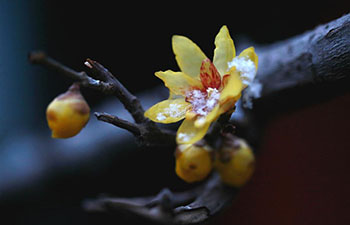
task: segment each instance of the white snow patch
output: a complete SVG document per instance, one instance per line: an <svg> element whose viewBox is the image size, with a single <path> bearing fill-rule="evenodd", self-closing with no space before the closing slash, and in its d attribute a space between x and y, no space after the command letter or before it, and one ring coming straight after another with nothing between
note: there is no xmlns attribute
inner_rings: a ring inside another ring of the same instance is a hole
<svg viewBox="0 0 350 225"><path fill-rule="evenodd" d="M178 139L179 139L184 142L186 142L190 140L195 134L193 133L188 134L186 133L179 133L178 135Z"/></svg>
<svg viewBox="0 0 350 225"><path fill-rule="evenodd" d="M91 69L93 68L91 64L87 61L86 62L85 60L84 65Z"/></svg>
<svg viewBox="0 0 350 225"><path fill-rule="evenodd" d="M202 116L198 118L197 118L195 122L195 126L200 127L204 125L206 121L205 119L206 118Z"/></svg>
<svg viewBox="0 0 350 225"><path fill-rule="evenodd" d="M165 108L163 112L159 112L157 115L157 119L158 121L162 121L166 119L168 117L179 117L184 115L185 111L186 110L180 110L180 109L182 106L175 103L171 103L168 108Z"/></svg>
<svg viewBox="0 0 350 225"><path fill-rule="evenodd" d="M207 88L206 93L199 90L195 90L189 91L186 94L187 100L191 103L193 112L197 114L202 116L206 116L216 105L220 97L220 92L215 88Z"/></svg>
<svg viewBox="0 0 350 225"><path fill-rule="evenodd" d="M258 80L254 80L249 87L249 93L250 93L252 97L257 98L259 98L261 95L262 86L261 82L260 84Z"/></svg>
<svg viewBox="0 0 350 225"><path fill-rule="evenodd" d="M242 83L249 86L254 79L256 75L256 70L254 62L247 57L236 57L230 62L228 62L228 66L230 69L234 66L239 73L240 71Z"/></svg>
<svg viewBox="0 0 350 225"><path fill-rule="evenodd" d="M164 114L163 112L159 112L157 115L157 119L158 121L162 121L166 119L167 118Z"/></svg>
<svg viewBox="0 0 350 225"><path fill-rule="evenodd" d="M253 105L252 99L253 100L254 98L258 98L261 96L262 86L262 85L256 78L247 88L242 98L243 98L243 107L247 108L252 109Z"/></svg>

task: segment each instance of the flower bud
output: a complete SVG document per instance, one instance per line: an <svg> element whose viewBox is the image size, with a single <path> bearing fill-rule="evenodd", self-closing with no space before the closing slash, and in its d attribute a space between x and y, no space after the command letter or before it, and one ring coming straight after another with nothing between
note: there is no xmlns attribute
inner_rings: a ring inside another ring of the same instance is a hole
<svg viewBox="0 0 350 225"><path fill-rule="evenodd" d="M47 107L46 114L48 125L52 132L52 138L67 138L72 137L79 133L89 120L90 108L82 95L81 96L79 85L74 83L66 92L60 95L53 100Z"/></svg>
<svg viewBox="0 0 350 225"><path fill-rule="evenodd" d="M254 171L255 158L253 153L251 149L245 141L236 137L230 135L225 137L222 147L218 151L215 163L215 168L220 173L221 179L224 183L234 187L240 187L244 185L248 181L252 175Z"/></svg>
<svg viewBox="0 0 350 225"><path fill-rule="evenodd" d="M206 178L212 170L213 164L212 156L212 152L208 146L204 144L198 142L194 144L187 144L178 146L175 153L176 159L176 173L180 178L189 183L200 181Z"/></svg>

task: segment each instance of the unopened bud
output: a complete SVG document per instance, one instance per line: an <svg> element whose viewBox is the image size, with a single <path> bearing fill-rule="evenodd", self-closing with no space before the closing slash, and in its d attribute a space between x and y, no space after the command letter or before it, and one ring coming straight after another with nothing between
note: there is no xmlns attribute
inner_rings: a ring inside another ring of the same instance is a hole
<svg viewBox="0 0 350 225"><path fill-rule="evenodd" d="M200 181L206 178L210 173L213 167L212 152L208 145L200 143L192 144L179 145L176 150L175 157L176 155L176 173L180 178L189 183Z"/></svg>
<svg viewBox="0 0 350 225"><path fill-rule="evenodd" d="M227 135L224 139L222 147L218 151L215 163L215 168L219 173L223 182L231 186L236 187L240 187L244 185L251 177L254 171L255 163L255 158L253 152L246 142L245 140L236 137L232 135Z"/></svg>
<svg viewBox="0 0 350 225"><path fill-rule="evenodd" d="M90 108L82 95L81 96L79 85L74 83L66 92L60 95L53 100L47 107L46 114L48 125L52 132L52 138L68 138L77 135L86 124L88 122L90 113Z"/></svg>

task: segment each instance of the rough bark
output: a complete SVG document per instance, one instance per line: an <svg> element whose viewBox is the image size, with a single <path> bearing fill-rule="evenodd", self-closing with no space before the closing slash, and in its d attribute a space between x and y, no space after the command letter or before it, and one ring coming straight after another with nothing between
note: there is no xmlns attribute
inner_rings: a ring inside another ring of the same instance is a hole
<svg viewBox="0 0 350 225"><path fill-rule="evenodd" d="M270 106L272 104L277 103L282 106L294 107L303 102L308 105L312 99L318 99L332 95L332 93L339 94L339 91L347 91L349 82L350 72L350 15L348 14L327 24L318 26L313 30L309 31L297 36L271 45L258 48L257 53L259 57L259 66L257 78L262 85L262 90L260 96L254 99Z"/></svg>

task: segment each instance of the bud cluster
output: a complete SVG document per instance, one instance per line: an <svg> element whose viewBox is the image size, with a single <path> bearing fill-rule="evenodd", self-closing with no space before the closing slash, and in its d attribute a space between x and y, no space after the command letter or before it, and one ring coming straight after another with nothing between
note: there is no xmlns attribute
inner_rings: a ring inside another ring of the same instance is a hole
<svg viewBox="0 0 350 225"><path fill-rule="evenodd" d="M223 183L235 187L242 187L250 178L254 171L255 158L253 152L245 140L239 138L231 134L226 134L222 136L223 140L221 146L217 149L213 149L202 140L194 144L178 145L175 153L176 161L176 173L180 178L189 183L200 181L206 178L214 168L219 173Z"/></svg>

